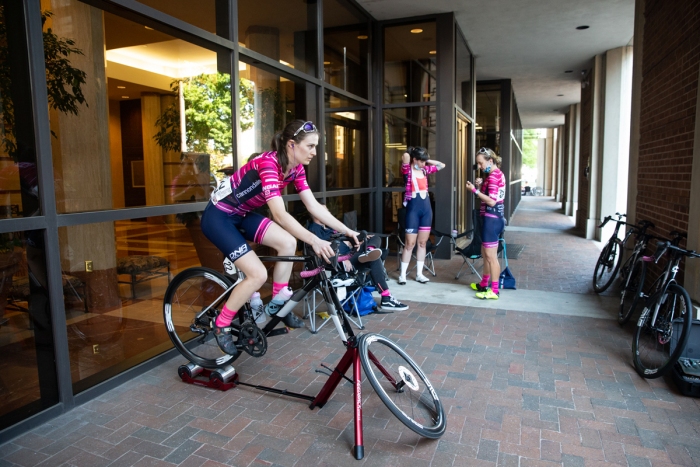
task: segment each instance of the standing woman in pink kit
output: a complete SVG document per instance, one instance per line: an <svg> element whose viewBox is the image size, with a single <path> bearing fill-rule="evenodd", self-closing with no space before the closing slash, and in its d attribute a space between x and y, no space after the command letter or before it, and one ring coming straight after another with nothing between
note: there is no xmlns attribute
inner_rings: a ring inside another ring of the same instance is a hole
<svg viewBox="0 0 700 467"><path fill-rule="evenodd" d="M499 279L501 271L497 256L499 237L505 228L504 207L504 202L506 190L506 178L500 169L501 159L495 152L488 148L481 148L477 153L476 162L480 170L487 175L485 180L477 179L474 184L467 181L466 188L472 191L481 202L480 213L482 220L482 255L484 262L482 279L480 283L472 283L471 288L477 291L476 297L482 299L499 299Z"/></svg>
<svg viewBox="0 0 700 467"><path fill-rule="evenodd" d="M426 283L430 280L422 274L426 252L426 243L430 234L433 215L428 194L428 175L444 168L445 164L438 161L431 160L426 149L422 147L408 147L402 158L401 173L405 176L406 184L403 204L406 208L405 235L405 247L402 254L398 283L402 285L406 284L406 274L414 246L418 243L416 254L417 263L416 274L416 282Z"/></svg>
<svg viewBox="0 0 700 467"><path fill-rule="evenodd" d="M219 347L226 353L235 357L239 354L229 327L238 310L264 285L267 279L267 270L256 254L249 248L246 239L275 249L280 256L295 256L297 239L310 245L315 253L327 261L335 254L328 241L322 240L302 226L286 209L280 194L289 183L293 183L300 198L310 214L335 230L353 238L358 245L357 232L349 229L318 203L307 183L304 166L308 165L316 154L319 137L317 129L313 123L295 119L273 137L271 150L251 159L228 178L224 179L213 193L201 219L201 228L206 237L224 253L245 275L245 279L235 287L216 320L214 332ZM273 297L264 310L270 316L275 315L292 295L288 282L292 272L293 262L275 262L273 274ZM289 328L301 328L305 324L290 311L282 320ZM266 204L272 215L272 220L252 211Z"/></svg>

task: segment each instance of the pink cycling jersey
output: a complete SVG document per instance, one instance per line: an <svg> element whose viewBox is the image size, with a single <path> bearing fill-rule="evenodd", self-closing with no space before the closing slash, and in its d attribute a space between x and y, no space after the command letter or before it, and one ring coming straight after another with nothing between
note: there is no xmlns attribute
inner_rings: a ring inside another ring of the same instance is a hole
<svg viewBox="0 0 700 467"><path fill-rule="evenodd" d="M497 168L494 168L484 181L480 189L481 192L487 195L497 203L492 208L482 201L480 211L480 215L483 216L499 218L504 216L504 202L506 190L506 182L505 177L501 170Z"/></svg>
<svg viewBox="0 0 700 467"><path fill-rule="evenodd" d="M219 209L229 214L244 215L264 205L271 199L281 196L281 191L292 181L298 193L309 189L303 165L299 164L285 177L274 150L262 154L248 162L228 178L223 180L211 196L212 203Z"/></svg>
<svg viewBox="0 0 700 467"><path fill-rule="evenodd" d="M411 199L414 197L414 189L413 185L412 172L410 164L402 163L401 168L401 173L403 174L406 181L405 188L404 201L404 205ZM425 186L426 191L428 190L427 175L437 172L439 170L437 166L433 165L427 165L422 169L426 180Z"/></svg>

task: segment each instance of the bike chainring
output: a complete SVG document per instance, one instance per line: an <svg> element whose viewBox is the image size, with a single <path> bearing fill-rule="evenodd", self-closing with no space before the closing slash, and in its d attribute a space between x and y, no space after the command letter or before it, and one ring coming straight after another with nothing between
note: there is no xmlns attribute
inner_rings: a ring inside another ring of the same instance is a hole
<svg viewBox="0 0 700 467"><path fill-rule="evenodd" d="M246 319L241 325L239 332L239 336L237 346L253 357L261 357L267 352L267 342L264 334L253 321Z"/></svg>

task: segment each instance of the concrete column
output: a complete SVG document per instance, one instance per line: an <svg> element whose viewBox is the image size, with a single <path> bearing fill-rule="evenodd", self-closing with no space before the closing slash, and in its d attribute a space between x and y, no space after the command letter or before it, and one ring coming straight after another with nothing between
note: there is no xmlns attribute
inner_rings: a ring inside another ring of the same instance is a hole
<svg viewBox="0 0 700 467"><path fill-rule="evenodd" d="M556 181L555 188L556 186L555 202L561 202L563 197L563 176L565 151L565 142L566 140L564 131L566 126L559 126L557 130L557 153L556 158L557 162L556 173Z"/></svg>
<svg viewBox="0 0 700 467"><path fill-rule="evenodd" d="M689 209L687 248L696 251L700 251L700 80L698 83L697 100L695 112L694 144L693 151L693 160L691 178L690 204ZM689 259L686 263L686 267L684 281L684 286L693 300L700 303L700 259ZM700 317L698 314L700 311L696 311L696 319Z"/></svg>
<svg viewBox="0 0 700 467"><path fill-rule="evenodd" d="M163 167L163 150L157 143L154 137L158 130L155 124L161 113L161 99L160 94L154 93L141 93L141 100L142 141L143 147L146 202L147 206L165 205Z"/></svg>
<svg viewBox="0 0 700 467"><path fill-rule="evenodd" d="M88 77L82 89L89 106L79 106L78 115L67 114L54 110L50 111L51 130L58 136L52 139L52 147L58 212L65 213L103 210L112 208L112 186L110 149L108 100L105 69L103 15L102 11L79 2L48 1L42 3L42 8L51 9L61 21L52 21L48 24L59 37L72 38L85 55L70 55L72 66L87 72ZM91 311L117 306L121 303L118 294L116 267L115 233L113 223L105 223L71 226L59 229L62 269L82 279L87 284L87 294ZM85 261L92 261L93 272L85 272Z"/></svg>
<svg viewBox="0 0 700 467"><path fill-rule="evenodd" d="M644 12L645 0L636 0L635 5L634 40L634 52L632 78L631 113L630 120L630 139L627 196L627 220L631 222L636 222L636 204L638 180L638 165L640 134L640 118L641 96L642 68L644 25L645 21Z"/></svg>
<svg viewBox="0 0 700 467"><path fill-rule="evenodd" d="M600 180L599 219L617 212L625 212L627 205L628 177L630 138L630 121L632 82L632 48L627 46L609 50L606 55L604 105L604 117L602 124L601 146L602 150L602 162ZM614 225L610 223L602 231L596 233L596 239L609 238L614 229Z"/></svg>
<svg viewBox="0 0 700 467"><path fill-rule="evenodd" d="M537 176L537 186L544 190L545 180L546 151L547 140L546 137L543 137L538 139L538 143Z"/></svg>
<svg viewBox="0 0 700 467"><path fill-rule="evenodd" d="M578 204L578 175L579 171L578 166L579 160L580 126L580 104L572 104L569 109L570 119L570 123L568 131L567 160L568 158L567 188L565 208L565 214L573 217L577 210Z"/></svg>
<svg viewBox="0 0 700 467"><path fill-rule="evenodd" d="M588 177L589 189L588 209L586 214L585 233L585 238L590 239L594 238L600 215L600 181L602 177L602 135L601 128L605 119L605 106L603 101L605 92L605 80L604 76L605 70L604 56L598 54L594 59L594 65L590 73L591 99L591 107L590 158L588 162L589 173Z"/></svg>
<svg viewBox="0 0 700 467"><path fill-rule="evenodd" d="M547 133L545 144L544 159L543 178L543 182L542 186L544 191L544 196L553 196L552 182L554 151L554 129L546 129Z"/></svg>

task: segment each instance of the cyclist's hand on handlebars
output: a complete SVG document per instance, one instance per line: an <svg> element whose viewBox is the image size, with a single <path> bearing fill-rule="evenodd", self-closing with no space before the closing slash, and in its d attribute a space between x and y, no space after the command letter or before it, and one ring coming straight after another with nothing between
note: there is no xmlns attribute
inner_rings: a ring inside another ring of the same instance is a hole
<svg viewBox="0 0 700 467"><path fill-rule="evenodd" d="M335 256L335 252L332 247L330 242L321 239L317 237L315 237L311 246L315 254L319 256L324 259L328 263L330 263L332 258Z"/></svg>
<svg viewBox="0 0 700 467"><path fill-rule="evenodd" d="M359 241L358 236L360 236L360 233L352 230L348 230L348 232L344 235L347 237L351 239L352 239L356 249L359 249L361 244L360 239Z"/></svg>

